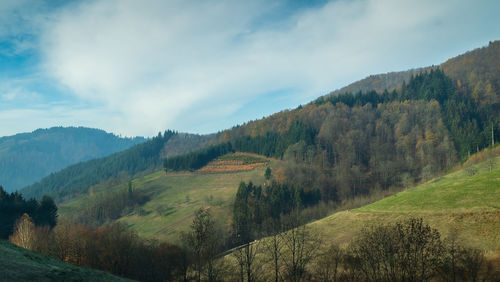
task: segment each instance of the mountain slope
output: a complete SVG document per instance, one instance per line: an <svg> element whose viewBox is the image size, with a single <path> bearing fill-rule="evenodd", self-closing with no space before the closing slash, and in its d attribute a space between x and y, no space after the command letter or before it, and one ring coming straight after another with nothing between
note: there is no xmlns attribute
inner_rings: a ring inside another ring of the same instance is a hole
<svg viewBox="0 0 500 282"><path fill-rule="evenodd" d="M13 245L7 242L0 240L0 281L132 281L125 279L100 271L88 269L67 264L52 258L47 257Z"/></svg>
<svg viewBox="0 0 500 282"><path fill-rule="evenodd" d="M433 227L438 229L444 237L456 230L460 239L470 246L477 247L486 251L491 255L500 249L500 157L488 158L488 153L484 152L480 158L487 159L475 165L469 162L465 164L465 168L383 199L372 204L353 210L339 212L310 224L313 229L320 233L327 242L333 242L340 244L346 243L366 225L394 222L410 217L423 217L425 221ZM500 149L497 147L495 155L499 155Z"/></svg>
<svg viewBox="0 0 500 282"><path fill-rule="evenodd" d="M177 138L178 153L191 151L209 144L229 142L236 151L253 153L288 160L290 164L285 171L285 180L308 189L320 189L323 201L338 201L368 193L372 190L406 186L428 179L438 174L472 152L485 148L491 143L491 130L497 140L500 136L500 121L495 113L495 103L481 103L480 99L473 98L470 89L462 87L440 70L431 68L431 70L414 76L396 91L382 92L370 91L362 94L329 96L299 108L280 112L263 119L247 123L207 137L200 142L195 141L192 145ZM176 136L168 141L161 152L151 154L144 163L139 151L135 160L125 161L117 157L109 166L106 159L73 167L62 171L25 190L26 194L40 196L43 190L53 193L86 193L92 185L123 175L122 180L149 169L157 170L162 157L171 157L168 145ZM119 167L111 173L102 173L112 166ZM495 42L485 50L495 49ZM478 57L489 52L480 51ZM409 72L399 77L412 76ZM495 62L494 68L500 68ZM486 80L480 75L481 81Z"/></svg>
<svg viewBox="0 0 500 282"><path fill-rule="evenodd" d="M30 133L24 133L0 138L0 184L8 191L14 191L41 179L41 178L72 164L91 159L105 156L123 150L146 140L142 137L130 138L122 138L101 130L81 127L55 127L48 129L39 129Z"/></svg>
<svg viewBox="0 0 500 282"><path fill-rule="evenodd" d="M203 136L166 131L163 135L161 134L147 141L120 152L113 154L109 156L80 163L70 166L46 177L36 183L22 189L21 192L26 198L35 197L39 198L45 194L52 196L57 201L61 201L72 197L81 193L87 193L90 187L105 181L110 181L110 184L116 184L116 182L126 182L136 174L160 170L164 156L173 156L187 153L205 146L213 142L215 136L211 135Z"/></svg>
<svg viewBox="0 0 500 282"><path fill-rule="evenodd" d="M159 239L174 243L178 241L182 231L187 231L194 217L194 212L201 207L210 208L215 218L228 228L235 196L239 185L241 181L251 181L259 185L263 184L265 180L264 175L266 166L250 167L243 163L237 164L233 160L241 160L242 155L266 163L274 169L282 165L280 161L247 154L237 154L236 156L226 155L219 160L198 171L192 172L172 172L166 173L162 171L157 172L133 179L130 184L124 183L116 185L95 185L92 194L81 195L70 201L59 206L60 216L89 224L118 221L126 224L143 237ZM102 214L112 215L107 210L117 202L121 195L127 194L129 190L136 194L148 199L147 201L126 207L113 217L109 218L101 218ZM217 165L220 168L223 161L232 163L222 172L204 172Z"/></svg>

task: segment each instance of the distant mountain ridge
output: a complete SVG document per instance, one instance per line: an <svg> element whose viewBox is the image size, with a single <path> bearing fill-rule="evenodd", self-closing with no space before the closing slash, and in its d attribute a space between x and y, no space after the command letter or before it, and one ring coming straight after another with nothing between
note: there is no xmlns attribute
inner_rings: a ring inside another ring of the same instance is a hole
<svg viewBox="0 0 500 282"><path fill-rule="evenodd" d="M80 127L53 127L48 129L38 129L30 133L23 133L0 138L0 184L8 191L13 191L35 182L48 175L69 165L118 152L145 141L144 137L123 138L99 129Z"/></svg>

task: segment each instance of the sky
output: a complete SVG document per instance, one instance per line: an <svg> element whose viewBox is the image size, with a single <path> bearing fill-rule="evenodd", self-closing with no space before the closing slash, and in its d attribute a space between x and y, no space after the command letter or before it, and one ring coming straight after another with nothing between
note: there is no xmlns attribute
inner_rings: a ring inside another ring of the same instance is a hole
<svg viewBox="0 0 500 282"><path fill-rule="evenodd" d="M408 1L399 0L299 1L224 0L220 1L114 0L66 1L62 0L0 0L0 137L55 126L83 126L102 129L124 136L152 136L167 129L202 134L215 132L309 102L316 98L369 75L439 64L466 51L485 46L491 41L500 39L500 1L492 0L430 0Z"/></svg>

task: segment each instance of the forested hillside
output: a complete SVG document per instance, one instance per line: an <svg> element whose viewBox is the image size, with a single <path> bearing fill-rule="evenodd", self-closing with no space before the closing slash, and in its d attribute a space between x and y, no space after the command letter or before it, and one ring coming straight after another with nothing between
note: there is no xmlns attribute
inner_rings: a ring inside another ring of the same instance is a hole
<svg viewBox="0 0 500 282"><path fill-rule="evenodd" d="M424 181L445 170L458 161L466 159L470 154L492 145L499 137L499 115L497 83L500 66L500 42L494 42L488 46L450 60L443 65L444 70L433 68L412 76L397 89L390 91L369 91L322 97L311 104L293 110L281 112L260 120L250 122L223 132L219 136L221 142L232 142L234 150L257 153L290 161L286 173L285 181L301 186L307 190L320 189L323 200L341 200L369 192L375 189L385 189L392 186L407 187L420 181ZM471 82L465 83L460 81L459 76L475 78L476 84L485 86L470 87Z"/></svg>
<svg viewBox="0 0 500 282"><path fill-rule="evenodd" d="M0 138L0 184L8 191L14 191L41 179L41 178L72 164L112 154L126 149L134 145L145 141L143 137L129 138L122 138L102 130L80 127L56 127L48 129L39 129L30 133L24 133Z"/></svg>
<svg viewBox="0 0 500 282"><path fill-rule="evenodd" d="M51 195L56 201L60 201L64 199L80 193L87 193L91 186L107 181L111 184L129 181L135 174L155 171L161 169L164 156L174 156L188 153L193 150L201 148L213 142L215 137L214 135L201 136L199 135L178 133L168 130L163 133L145 142L132 147L124 151L116 153L106 157L91 160L73 165L55 173L51 174L40 181L24 188L21 191L26 198L33 197L39 198L45 194Z"/></svg>
<svg viewBox="0 0 500 282"><path fill-rule="evenodd" d="M166 170L195 170L223 154L232 151L249 152L285 160L288 165L280 180L302 187L305 191L320 190L322 201L339 201L369 193L376 189L386 189L390 187L406 187L434 176L471 154L491 145L493 140L499 139L497 75L500 63L498 56L498 42L447 61L441 68L433 67L397 74L388 74L385 80L392 86L401 80L401 85L388 91L374 85L376 89L371 91L324 96L307 105L277 113L266 118L250 122L213 135L203 136L180 135L169 133L127 151L110 157L73 166L49 177L23 191L28 196L39 196L50 191L58 201L69 194L87 192L90 186L111 179L125 179L149 169L158 170L162 162ZM476 77L474 81L486 87L471 87L471 82L463 82L458 77ZM229 144L217 153L217 144ZM203 147L214 145L212 149Z"/></svg>
<svg viewBox="0 0 500 282"><path fill-rule="evenodd" d="M58 202L68 196L80 193L86 193L91 186L106 180L122 177L125 178L130 178L135 174L149 169L153 169L161 164L161 160L160 155L166 143L173 136L177 134L172 131L166 131L163 135L160 133L155 137L148 141L125 150L103 158L95 159L70 166L58 172L45 177L41 181L22 189L21 192L26 198L34 197L39 198L45 194L52 195Z"/></svg>

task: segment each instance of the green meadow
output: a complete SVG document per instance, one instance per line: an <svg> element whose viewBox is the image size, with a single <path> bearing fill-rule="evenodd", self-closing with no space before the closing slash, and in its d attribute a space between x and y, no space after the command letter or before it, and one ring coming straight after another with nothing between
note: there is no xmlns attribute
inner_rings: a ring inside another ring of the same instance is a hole
<svg viewBox="0 0 500 282"><path fill-rule="evenodd" d="M490 172L490 164L486 161L432 180L360 208L336 213L310 224L310 226L319 232L326 242L334 242L341 245L347 243L366 226L397 222L409 217L421 217L429 224L440 231L441 235L445 238L455 233L465 244L485 250L488 254L492 254L500 250L500 158L497 157ZM473 176L471 171L476 172Z"/></svg>
<svg viewBox="0 0 500 282"><path fill-rule="evenodd" d="M161 241L178 242L181 232L189 229L196 210L202 207L209 208L216 219L224 226L229 227L231 218L233 201L239 185L241 181L252 181L259 186L265 182L264 174L266 167L262 166L249 171L221 173L177 172L167 173L160 171L141 177L132 180L133 190L149 196L150 200L143 205L135 208L116 220L127 225L137 231L139 235L146 238L157 239ZM83 195L70 202L64 204L60 206L61 217L71 217L74 213L83 208L92 197L99 197L100 194L127 189L128 183L123 183L119 185L96 187L94 196ZM280 161L272 160L269 165L273 166Z"/></svg>

